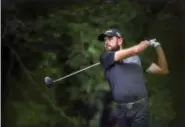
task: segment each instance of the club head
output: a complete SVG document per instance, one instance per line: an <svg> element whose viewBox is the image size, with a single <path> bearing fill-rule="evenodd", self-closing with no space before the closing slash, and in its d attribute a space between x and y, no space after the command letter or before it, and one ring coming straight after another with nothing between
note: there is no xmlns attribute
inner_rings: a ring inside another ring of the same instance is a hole
<svg viewBox="0 0 185 127"><path fill-rule="evenodd" d="M45 77L44 81L46 86L49 88L52 87L52 86L54 82L53 81L50 77Z"/></svg>

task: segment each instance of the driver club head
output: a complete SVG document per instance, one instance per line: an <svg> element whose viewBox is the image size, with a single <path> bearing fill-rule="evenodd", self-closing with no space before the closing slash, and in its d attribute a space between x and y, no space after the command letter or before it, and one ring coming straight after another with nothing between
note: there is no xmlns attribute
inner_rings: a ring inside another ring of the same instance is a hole
<svg viewBox="0 0 185 127"><path fill-rule="evenodd" d="M45 85L49 88L51 88L54 82L53 81L50 77L45 77L44 79Z"/></svg>

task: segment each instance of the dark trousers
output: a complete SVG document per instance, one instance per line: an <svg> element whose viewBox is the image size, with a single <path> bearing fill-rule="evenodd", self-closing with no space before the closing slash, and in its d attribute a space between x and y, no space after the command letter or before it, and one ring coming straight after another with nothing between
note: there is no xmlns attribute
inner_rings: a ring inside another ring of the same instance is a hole
<svg viewBox="0 0 185 127"><path fill-rule="evenodd" d="M131 103L123 104L114 104L113 106L109 106L106 108L105 108L100 121L100 127L149 127L149 114L148 99L146 98L147 99L142 99L139 101Z"/></svg>

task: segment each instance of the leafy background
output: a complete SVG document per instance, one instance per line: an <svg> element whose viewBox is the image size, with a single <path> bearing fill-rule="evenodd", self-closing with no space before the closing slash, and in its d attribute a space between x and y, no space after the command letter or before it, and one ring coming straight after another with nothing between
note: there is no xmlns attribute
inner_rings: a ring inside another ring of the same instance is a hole
<svg viewBox="0 0 185 127"><path fill-rule="evenodd" d="M13 1L2 1L2 52L3 56L2 63L3 66L2 71L3 80L2 85L2 125L6 127L59 127L63 126L78 127L86 126L93 127L97 127L101 113L105 104L103 99L110 90L109 86L103 79L103 75L99 66L64 80L58 83L49 89L45 87L43 80L46 75L54 78L58 78L77 70L88 66L97 62L100 54L103 49L103 45L97 41L97 35L103 31L110 27L117 27L121 30L125 37L125 47L131 46L144 39L157 38L161 42L166 54L170 69L170 75L161 77L162 76L145 75L146 79L146 85L149 92L150 101L151 127L182 127L184 122L182 114L183 104L183 93L184 87L182 83L183 49L182 49L184 38L183 24L185 20L183 19L184 9L183 1L169 1L165 0L161 1L155 0L151 1L147 0L136 1L126 0L98 1L98 0L86 2L82 1L56 1L40 1L32 1L28 0L24 1ZM155 49L149 49L141 54L142 58L147 61L155 60Z"/></svg>

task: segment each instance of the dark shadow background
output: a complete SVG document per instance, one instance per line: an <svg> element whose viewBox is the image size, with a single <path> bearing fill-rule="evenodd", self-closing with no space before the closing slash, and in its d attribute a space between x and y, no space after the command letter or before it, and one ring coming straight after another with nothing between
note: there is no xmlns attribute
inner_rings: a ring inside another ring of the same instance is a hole
<svg viewBox="0 0 185 127"><path fill-rule="evenodd" d="M18 127L19 123L23 123L28 125L22 118L18 118L19 111L23 110L27 111L33 108L39 112L34 115L30 116L31 112L27 116L35 118L28 121L31 127L37 127L32 125L31 126L32 120L37 123L41 118L45 120L43 127L47 127L51 126L52 120L60 121L55 127L72 126L67 117L62 119L60 122L62 112L56 108L63 106L63 107L70 117L75 116L82 116L86 122L76 118L76 121L80 121L81 126L90 126L89 121L94 116L98 106L91 103L84 103L90 99L85 97L87 93L81 93L83 97L79 97L72 101L67 98L72 94L66 90L71 87L73 83L80 84L81 82L78 77L74 77L70 80L67 80L53 92L57 95L61 93L66 96L56 96L56 105L59 107L55 107L43 93L48 92L48 90L41 85L42 81L44 75L51 75L55 77L60 77L54 72L62 72L61 75L69 73L82 67L80 62L73 65L63 61L71 61L68 59L73 58L71 54L71 49L76 43L82 41L75 34L71 34L73 30L68 26L68 22L81 23L78 19L80 17L85 19L81 12L75 10L86 6L89 13L93 7L105 6L104 11L108 13L110 8L116 8L120 1L118 0L97 0L93 1L77 0L2 0L1 19L2 60L2 126L7 127ZM136 37L132 41L141 40L146 37L148 38L156 35L163 41L170 68L171 73L165 81L170 92L172 98L171 103L174 111L176 115L174 119L169 122L169 127L181 127L185 126L185 81L184 77L185 69L185 51L185 0L138 0L129 0L129 2L137 6L143 15L136 16L138 20L133 20L132 23L135 24L137 31L141 30L140 34L131 33ZM45 19L50 14L58 13L59 9L66 10L70 8L74 8L70 10L71 15L64 12L63 18L54 21ZM38 107L41 105L30 107L30 104L25 108L29 99L39 103L40 104L48 105L46 114L49 114L50 117L46 116L40 116L39 114L41 110L45 110L46 107ZM53 60L49 56L44 54L48 52L56 53L56 62L49 63L50 65L44 64L40 60L46 58ZM39 70L36 74L36 67L42 64L47 67L58 67L58 71L53 70L40 72ZM88 19L87 23L91 24L95 29L100 28L105 28L101 22L93 22L92 19ZM84 42L82 47L77 45L78 51L74 51L75 56L79 54L80 50L90 46L91 42ZM49 36L56 31L61 33L60 39L58 40ZM94 63L93 56L87 58L88 62L84 62L84 66L90 64ZM98 98L104 98L106 91L98 93ZM93 76L89 73L79 78L92 78ZM14 102L25 102L24 106L14 104ZM38 40L39 36L44 36L44 40ZM169 18L166 23L162 22L165 18ZM97 92L91 95L96 99ZM61 22L59 26L54 26L57 22ZM97 8L97 12L92 12L98 15L99 11ZM24 89L29 89L29 92L25 92ZM69 90L79 91L75 88ZM51 91L49 96L54 96ZM41 28L42 24L45 24L45 26ZM71 14L76 12L75 16ZM68 105L68 108L67 108L63 105ZM54 23L53 27L50 23ZM76 36L75 41L73 36ZM141 21L143 23L140 27ZM61 39L63 42L59 43ZM163 115L169 116L170 114ZM110 15L104 15L105 17ZM157 18L159 20L155 22ZM163 80L162 78L158 80Z"/></svg>

